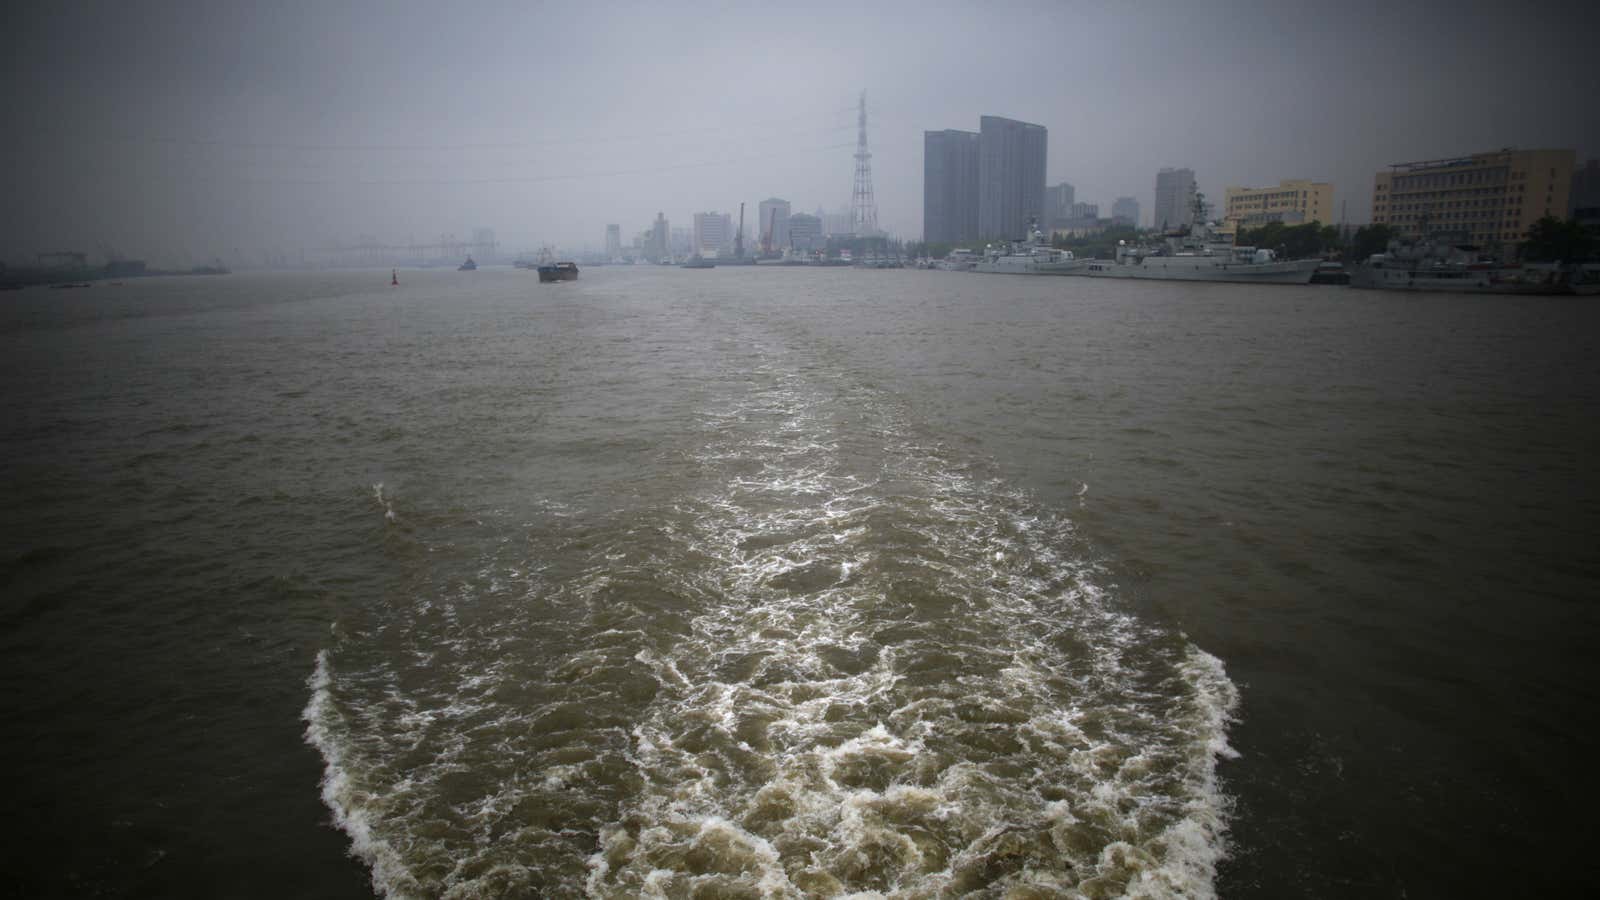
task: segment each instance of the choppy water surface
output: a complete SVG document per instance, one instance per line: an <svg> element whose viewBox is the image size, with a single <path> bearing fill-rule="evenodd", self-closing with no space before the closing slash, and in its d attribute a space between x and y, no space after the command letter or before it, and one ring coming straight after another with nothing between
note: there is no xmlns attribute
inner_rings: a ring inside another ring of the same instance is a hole
<svg viewBox="0 0 1600 900"><path fill-rule="evenodd" d="M19 810L41 823L7 867L34 892L264 896L1125 896L1442 895L1492 885L1524 890L1576 881L1589 767L1596 513L1583 457L1597 442L1593 303L1388 295L1319 288L1123 284L937 273L596 268L574 284L540 286L520 271L414 273L396 290L371 273L155 280L70 294L25 291L4 309L8 584L0 627Z"/></svg>

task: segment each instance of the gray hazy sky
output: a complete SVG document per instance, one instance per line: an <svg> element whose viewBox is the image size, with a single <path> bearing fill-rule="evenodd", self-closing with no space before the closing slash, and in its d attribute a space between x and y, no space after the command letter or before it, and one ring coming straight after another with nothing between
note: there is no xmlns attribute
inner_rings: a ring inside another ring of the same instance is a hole
<svg viewBox="0 0 1600 900"><path fill-rule="evenodd" d="M1297 176L1332 181L1353 223L1368 219L1373 172L1391 163L1514 146L1575 148L1580 161L1600 156L1600 68L1593 55L1600 4L1519 2L1031 3L547 4L333 3L6 3L3 16L4 194L0 255L13 260L58 247L176 260L312 248L366 234L395 243L492 226L506 249L599 246L610 221L629 239L659 211L683 225L695 210L733 211L775 194L805 211L848 206L852 190L855 95L867 90L879 221L898 236L920 236L923 130L976 127L982 113L1017 117L1049 128L1049 180L1075 183L1079 199L1109 205L1117 195L1135 196L1148 219L1157 168L1188 165L1214 200L1231 184L1262 185Z"/></svg>

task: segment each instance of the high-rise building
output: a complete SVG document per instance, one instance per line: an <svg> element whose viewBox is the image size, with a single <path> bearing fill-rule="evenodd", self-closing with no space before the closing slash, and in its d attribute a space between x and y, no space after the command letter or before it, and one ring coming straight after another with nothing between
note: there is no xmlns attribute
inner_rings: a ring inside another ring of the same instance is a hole
<svg viewBox="0 0 1600 900"><path fill-rule="evenodd" d="M693 214L694 230L693 245L694 251L703 255L719 255L732 248L734 234L731 215L726 213L707 212Z"/></svg>
<svg viewBox="0 0 1600 900"><path fill-rule="evenodd" d="M1192 207L1196 190L1194 172L1187 168L1163 168L1157 173L1152 224L1157 229L1172 229L1192 224L1193 214Z"/></svg>
<svg viewBox="0 0 1600 900"><path fill-rule="evenodd" d="M763 248L769 247L775 251L780 251L789 245L789 220L791 213L791 205L789 201L775 198L770 198L758 203L758 217L757 230L761 237L760 244Z"/></svg>
<svg viewBox="0 0 1600 900"><path fill-rule="evenodd" d="M1227 187L1225 194L1224 219L1233 229L1241 226L1253 228L1275 222L1293 225L1314 222L1330 223L1333 212L1333 186L1329 183L1304 180L1284 180L1276 187L1267 188Z"/></svg>
<svg viewBox="0 0 1600 900"><path fill-rule="evenodd" d="M846 209L833 212L825 212L820 206L816 212L816 216L821 222L824 236L850 237L854 235L854 216L852 210Z"/></svg>
<svg viewBox="0 0 1600 900"><path fill-rule="evenodd" d="M1069 183L1063 182L1046 188L1044 206L1041 225L1047 228L1059 220L1070 218L1072 214L1072 207L1075 201L1075 187Z"/></svg>
<svg viewBox="0 0 1600 900"><path fill-rule="evenodd" d="M663 213L659 213L652 227L647 246L647 254L653 263L669 256L671 251L670 238L670 226Z"/></svg>
<svg viewBox="0 0 1600 900"><path fill-rule="evenodd" d="M1112 208L1112 218L1114 223L1131 227L1138 227L1139 222L1140 208L1135 198L1124 196L1115 199Z"/></svg>
<svg viewBox="0 0 1600 900"><path fill-rule="evenodd" d="M472 244L479 255L485 259L491 259L495 256L497 247L495 232L492 228L478 227L472 231Z"/></svg>
<svg viewBox="0 0 1600 900"><path fill-rule="evenodd" d="M807 251L822 249L825 245L823 222L820 217L801 213L790 215L788 227L789 246L796 250Z"/></svg>
<svg viewBox="0 0 1600 900"><path fill-rule="evenodd" d="M1097 219L1099 216L1099 205L1085 202L1078 202L1071 205L1069 218L1077 220L1086 219Z"/></svg>
<svg viewBox="0 0 1600 900"><path fill-rule="evenodd" d="M621 245L620 224L607 224L606 229L606 255L608 259L613 260L621 259Z"/></svg>
<svg viewBox="0 0 1600 900"><path fill-rule="evenodd" d="M1047 142L1047 129L1042 126L995 116L981 116L980 120L979 149L979 233L984 238L1019 238L1026 235L1030 223L1038 220L1043 215Z"/></svg>
<svg viewBox="0 0 1600 900"><path fill-rule="evenodd" d="M670 229L669 244L669 250L672 255L679 258L686 257L696 252L694 245L694 229L689 226L674 226Z"/></svg>
<svg viewBox="0 0 1600 900"><path fill-rule="evenodd" d="M1375 175L1372 223L1389 225L1404 235L1416 237L1442 232L1455 233L1481 245L1526 241L1530 227L1543 216L1566 216L1577 155L1573 150L1515 150L1508 148L1461 157L1397 164Z"/></svg>
<svg viewBox="0 0 1600 900"><path fill-rule="evenodd" d="M923 237L928 242L959 242L972 241L978 238L978 167L979 133L955 130L924 131L924 214Z"/></svg>

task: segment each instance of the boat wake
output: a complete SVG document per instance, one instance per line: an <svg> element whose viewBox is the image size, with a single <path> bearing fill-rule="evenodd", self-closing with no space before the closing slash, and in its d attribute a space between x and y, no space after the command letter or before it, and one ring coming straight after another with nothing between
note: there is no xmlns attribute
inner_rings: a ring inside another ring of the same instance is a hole
<svg viewBox="0 0 1600 900"><path fill-rule="evenodd" d="M757 370L702 423L707 438L689 460L691 489L627 516L552 509L526 528L528 539L475 542L439 536L409 595L339 627L311 680L307 736L326 759L323 797L382 892L392 896L489 896L587 893L592 896L1208 896L1225 844L1227 802L1215 777L1237 695L1220 662L1183 639L1122 612L1070 523L920 435L893 398L866 387L815 383L775 363Z"/></svg>

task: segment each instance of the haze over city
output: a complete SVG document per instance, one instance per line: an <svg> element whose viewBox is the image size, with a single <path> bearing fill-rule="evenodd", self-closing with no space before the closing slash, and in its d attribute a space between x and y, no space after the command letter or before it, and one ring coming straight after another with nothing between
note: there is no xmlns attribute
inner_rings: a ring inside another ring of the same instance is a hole
<svg viewBox="0 0 1600 900"><path fill-rule="evenodd" d="M923 131L977 128L978 116L991 113L1049 128L1047 181L1074 183L1078 199L1102 204L1130 195L1149 213L1155 172L1166 165L1193 168L1201 191L1219 200L1225 187L1306 178L1334 183L1336 207L1355 224L1369 219L1373 172L1391 163L1513 146L1574 148L1580 160L1600 155L1600 120L1592 114L1600 71L1584 64L1594 18L1579 5L1466 3L1382 4L886 4L789 7L487 4L447 9L434 4L71 3L12 6L5 14L9 46L0 93L10 113L2 187L11 204L0 231L0 259L69 247L157 259L292 253L366 235L396 244L493 227L503 248L599 246L606 223L621 223L625 238L645 229L659 210L677 224L699 210L731 211L773 195L790 200L796 212L849 207L858 92L866 91L879 224L894 237L917 238L921 232Z"/></svg>

